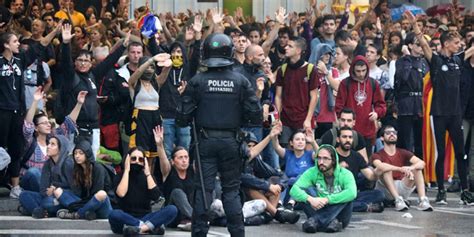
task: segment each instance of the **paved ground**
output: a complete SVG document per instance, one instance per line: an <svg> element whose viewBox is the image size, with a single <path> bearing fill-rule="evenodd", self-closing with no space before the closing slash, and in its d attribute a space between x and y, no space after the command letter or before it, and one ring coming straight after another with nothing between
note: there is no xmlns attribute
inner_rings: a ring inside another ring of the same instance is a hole
<svg viewBox="0 0 474 237"><path fill-rule="evenodd" d="M341 233L333 234L318 233L317 235L330 236L423 236L431 237L452 236L474 236L474 207L469 207L458 204L459 198L454 194L448 194L448 206L436 207L434 212L422 212L412 208L407 212L403 213L388 209L383 213L377 214L357 213L353 215L350 226ZM86 221L78 221L62 220L55 218L36 220L29 217L19 216L15 212L18 202L5 198L0 198L0 236L83 236L113 236L106 220ZM301 231L301 225L305 218L303 216L296 225L274 223L257 227L246 227L246 236L308 236ZM229 236L225 228L212 227L209 236ZM190 236L190 233L168 228L165 236ZM401 216L406 213L410 213L413 217L408 219ZM433 202L435 191L430 191L429 196Z"/></svg>

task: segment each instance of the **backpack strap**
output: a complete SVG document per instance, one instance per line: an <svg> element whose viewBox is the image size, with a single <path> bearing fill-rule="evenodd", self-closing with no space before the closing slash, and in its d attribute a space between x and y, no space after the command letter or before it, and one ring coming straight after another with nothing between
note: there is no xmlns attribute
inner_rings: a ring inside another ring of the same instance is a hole
<svg viewBox="0 0 474 237"><path fill-rule="evenodd" d="M330 130L332 138L331 146L332 144L332 146L336 146L336 143L337 131L335 127L331 128Z"/></svg>
<svg viewBox="0 0 474 237"><path fill-rule="evenodd" d="M358 146L358 135L357 131L353 130L352 129L353 141L353 145L352 145L354 148Z"/></svg>
<svg viewBox="0 0 474 237"><path fill-rule="evenodd" d="M282 64L280 68L281 70L282 79L285 75L286 71L286 70L288 66L288 65L289 64L285 63L283 64Z"/></svg>

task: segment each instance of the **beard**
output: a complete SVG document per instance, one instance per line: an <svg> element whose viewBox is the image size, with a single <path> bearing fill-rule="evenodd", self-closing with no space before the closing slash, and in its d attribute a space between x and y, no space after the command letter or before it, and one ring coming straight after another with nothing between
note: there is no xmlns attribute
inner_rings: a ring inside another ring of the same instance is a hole
<svg viewBox="0 0 474 237"><path fill-rule="evenodd" d="M341 149L344 151L349 151L351 149L352 145L351 143L347 142L341 145Z"/></svg>

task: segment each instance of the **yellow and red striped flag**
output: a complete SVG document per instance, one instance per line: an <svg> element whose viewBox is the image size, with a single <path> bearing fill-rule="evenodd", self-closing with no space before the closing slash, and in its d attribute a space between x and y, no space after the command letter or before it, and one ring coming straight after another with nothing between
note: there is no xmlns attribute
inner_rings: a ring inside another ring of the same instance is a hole
<svg viewBox="0 0 474 237"><path fill-rule="evenodd" d="M436 174L435 169L436 161L438 156L436 146L436 142L434 131L433 121L431 115L431 108L433 93L432 83L429 71L423 79L423 96L422 100L423 104L423 121L422 132L423 154L423 158L426 164L424 172L425 182L436 182ZM444 180L446 180L450 177L453 177L454 171L454 159L455 161L454 148L451 139L448 132L446 132L446 137L444 141L443 141L446 145L445 150L445 154L439 154L441 155L445 155L444 170Z"/></svg>

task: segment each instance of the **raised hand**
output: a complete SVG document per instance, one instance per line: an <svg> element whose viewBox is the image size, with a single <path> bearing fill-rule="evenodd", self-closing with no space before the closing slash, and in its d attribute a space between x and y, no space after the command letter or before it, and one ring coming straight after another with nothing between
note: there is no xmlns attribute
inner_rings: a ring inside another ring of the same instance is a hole
<svg viewBox="0 0 474 237"><path fill-rule="evenodd" d="M378 32L382 32L382 26L381 22L380 17L377 17L376 24L376 28Z"/></svg>
<svg viewBox="0 0 474 237"><path fill-rule="evenodd" d="M67 44L70 43L75 34L72 34L71 32L72 26L70 24L66 24L62 26L62 35L63 43Z"/></svg>
<svg viewBox="0 0 474 237"><path fill-rule="evenodd" d="M162 126L158 125L153 129L154 139L156 144L160 146L163 145L164 137L164 131Z"/></svg>
<svg viewBox="0 0 474 237"><path fill-rule="evenodd" d="M38 86L33 95L34 102L35 101L41 101L39 100L43 99L43 95L44 95L43 91L43 87L42 86Z"/></svg>
<svg viewBox="0 0 474 237"><path fill-rule="evenodd" d="M87 96L88 92L89 91L80 91L78 94L77 99L77 103L82 104L84 104L86 96Z"/></svg>
<svg viewBox="0 0 474 237"><path fill-rule="evenodd" d="M202 16L200 15L195 15L194 18L194 23L192 25L194 31L197 32L201 32L203 23Z"/></svg>
<svg viewBox="0 0 474 237"><path fill-rule="evenodd" d="M319 4L319 11L321 12L326 8L327 4L323 2Z"/></svg>
<svg viewBox="0 0 474 237"><path fill-rule="evenodd" d="M379 3L379 0L372 0L372 2L370 4L370 9L373 10L376 8Z"/></svg>
<svg viewBox="0 0 474 237"><path fill-rule="evenodd" d="M124 39L123 44L124 47L128 47L128 46L130 42L131 31L130 30L127 34L126 32L126 35Z"/></svg>
<svg viewBox="0 0 474 237"><path fill-rule="evenodd" d="M314 141L314 134L312 130L313 129L307 129L305 132L305 136L306 142L312 144Z"/></svg>
<svg viewBox="0 0 474 237"><path fill-rule="evenodd" d="M159 54L158 54L154 56L153 55L153 59L154 61L159 63L162 62L167 61L165 60L170 59L170 54L166 53L161 53Z"/></svg>
<svg viewBox="0 0 474 237"><path fill-rule="evenodd" d="M130 155L128 154L125 159L124 166L124 172L127 173L130 171Z"/></svg>
<svg viewBox="0 0 474 237"><path fill-rule="evenodd" d="M284 24L285 19L288 17L288 14L285 15L286 11L286 9L282 7L280 7L275 13L275 20L281 24Z"/></svg>
<svg viewBox="0 0 474 237"><path fill-rule="evenodd" d="M404 12L404 17L412 24L416 24L416 18L413 14L412 12L407 10L407 11Z"/></svg>
<svg viewBox="0 0 474 237"><path fill-rule="evenodd" d="M221 23L224 17L224 16L221 12L220 14L217 8L212 8L214 9L211 9L212 20L216 25Z"/></svg>

